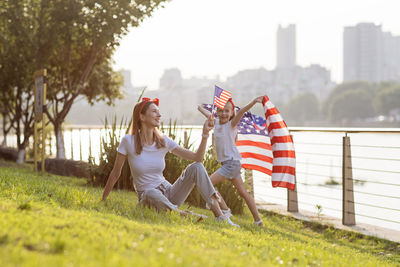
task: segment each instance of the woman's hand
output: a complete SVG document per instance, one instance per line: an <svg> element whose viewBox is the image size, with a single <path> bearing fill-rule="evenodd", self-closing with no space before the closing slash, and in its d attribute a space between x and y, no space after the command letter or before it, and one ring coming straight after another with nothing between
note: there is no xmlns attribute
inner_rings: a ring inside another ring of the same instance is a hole
<svg viewBox="0 0 400 267"><path fill-rule="evenodd" d="M205 122L203 126L203 134L205 135L209 134L209 133L213 128L215 124L215 119L213 115L211 114L210 114Z"/></svg>

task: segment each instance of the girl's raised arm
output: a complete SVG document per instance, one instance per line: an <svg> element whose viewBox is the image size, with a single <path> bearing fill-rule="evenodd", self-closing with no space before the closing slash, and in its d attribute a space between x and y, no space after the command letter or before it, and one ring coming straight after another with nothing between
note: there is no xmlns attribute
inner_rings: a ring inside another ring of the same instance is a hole
<svg viewBox="0 0 400 267"><path fill-rule="evenodd" d="M239 110L233 119L232 118L231 127L233 128L237 126L245 112L246 112L257 103L262 103L263 96L259 96L254 99L247 105Z"/></svg>

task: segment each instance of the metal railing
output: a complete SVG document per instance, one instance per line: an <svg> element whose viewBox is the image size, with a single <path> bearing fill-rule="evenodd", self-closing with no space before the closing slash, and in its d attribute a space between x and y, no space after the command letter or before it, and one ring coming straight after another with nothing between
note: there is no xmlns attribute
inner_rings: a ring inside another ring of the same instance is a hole
<svg viewBox="0 0 400 267"><path fill-rule="evenodd" d="M389 145L378 145L369 143L350 145L350 134L377 134L381 135L390 134L398 135L400 140L400 129L372 129L350 128L343 129L339 128L315 128L293 127L289 130L294 136L295 147L297 145L341 148L342 154L338 154L322 152L314 152L299 150L296 149L296 155L315 156L322 158L330 158L341 159L342 164L329 164L322 162L314 162L310 163L303 161L298 161L297 165L309 165L334 168L340 168L342 173L341 177L337 175L298 171L296 177L296 187L294 191L288 190L286 201L287 201L287 210L293 212L297 212L300 205L310 206L315 207L317 203L313 203L306 201L300 201L304 197L312 197L342 204L342 208L334 207L326 205L324 209L342 213L342 223L345 225L356 225L356 216L373 219L379 221L388 222L400 226L400 220L380 217L374 212L367 214L356 211L355 207L367 207L376 211L388 211L392 213L394 218L400 218L400 208L396 206L384 205L400 199L400 169L387 169L371 166L354 167L352 164L353 159L360 161L364 160L395 163L391 166L395 168L400 160L400 142ZM342 135L342 143L300 142L296 143L296 133L305 133L303 132L336 133ZM381 155L376 157L368 155L357 155L353 156L351 153L352 148L388 150L397 151L393 157ZM341 179L340 188L324 184L311 184L304 181L306 175L314 177L314 180L320 178L337 178ZM398 180L387 181L374 178L353 176L353 171L369 173L398 176ZM335 190L334 196L329 196L297 189L302 186L321 187L329 188ZM353 188L359 183L369 183L379 186L385 186L387 192L383 193L363 190ZM361 198L360 196L380 199L381 204L373 202L370 203L366 200L357 201L354 197Z"/></svg>

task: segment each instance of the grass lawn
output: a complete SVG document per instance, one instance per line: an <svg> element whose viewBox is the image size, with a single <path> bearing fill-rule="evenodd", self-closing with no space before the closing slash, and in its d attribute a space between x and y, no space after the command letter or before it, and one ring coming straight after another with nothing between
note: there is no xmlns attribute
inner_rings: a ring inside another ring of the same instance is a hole
<svg viewBox="0 0 400 267"><path fill-rule="evenodd" d="M0 266L175 266L267 266L271 265L350 266L400 266L400 244L351 232L342 231L312 223L308 223L271 213L261 213L266 226L262 229L252 225L252 218L247 209L245 215L232 217L242 227L238 229L213 221L210 211L189 207L196 212L206 214L209 218L198 223L194 218L184 218L174 213L157 213L151 210L136 207L137 199L135 192L113 191L106 202L101 202L102 188L94 188L86 185L86 180L47 174L43 177L33 172L29 166L19 167L2 161L0 165Z"/></svg>

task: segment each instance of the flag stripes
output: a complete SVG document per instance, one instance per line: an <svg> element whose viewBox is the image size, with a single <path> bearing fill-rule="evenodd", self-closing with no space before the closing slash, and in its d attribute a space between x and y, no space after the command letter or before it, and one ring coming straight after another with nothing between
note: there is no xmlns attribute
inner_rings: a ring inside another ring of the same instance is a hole
<svg viewBox="0 0 400 267"><path fill-rule="evenodd" d="M259 171L271 176L272 187L282 187L294 190L295 186L295 175L296 159L293 141L286 124L277 109L271 102L267 96L264 96L263 102L265 118L251 114L249 111L245 113L238 125L238 136L236 145L242 157L241 163L243 168L255 170ZM205 105L205 109L212 110L211 105ZM238 111L238 106L235 111Z"/></svg>
<svg viewBox="0 0 400 267"><path fill-rule="evenodd" d="M221 109L223 109L226 104L231 97L233 95L230 92L218 87L219 86L215 86L214 101L214 105L220 108Z"/></svg>

